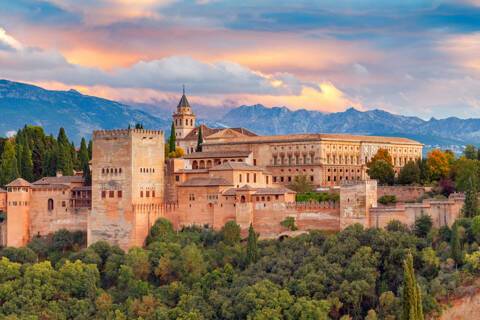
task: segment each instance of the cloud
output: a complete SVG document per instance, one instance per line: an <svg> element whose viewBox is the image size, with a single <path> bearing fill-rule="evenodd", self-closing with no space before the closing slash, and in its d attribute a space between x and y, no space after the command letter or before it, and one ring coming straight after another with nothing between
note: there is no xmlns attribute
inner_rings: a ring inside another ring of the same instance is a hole
<svg viewBox="0 0 480 320"><path fill-rule="evenodd" d="M1 28L0 29L0 50L3 46L4 49L22 50L22 45L14 38L8 34L7 33L5 29Z"/></svg>

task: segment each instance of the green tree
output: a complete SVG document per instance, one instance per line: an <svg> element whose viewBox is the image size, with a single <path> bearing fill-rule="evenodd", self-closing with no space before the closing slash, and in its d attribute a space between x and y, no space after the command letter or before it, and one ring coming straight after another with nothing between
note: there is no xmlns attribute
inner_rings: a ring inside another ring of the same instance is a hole
<svg viewBox="0 0 480 320"><path fill-rule="evenodd" d="M385 184L389 185L393 184L395 176L395 171L394 173L393 165L384 160L378 160L371 162L368 166L367 173L370 178L375 179L381 184Z"/></svg>
<svg viewBox="0 0 480 320"><path fill-rule="evenodd" d="M9 183L19 177L19 171L17 165L17 160L15 152L15 148L13 142L10 140L6 140L4 144L4 149L1 157L0 168L0 185L5 185Z"/></svg>
<svg viewBox="0 0 480 320"><path fill-rule="evenodd" d="M472 159L471 160L477 159L477 148L473 145L470 144L466 146L463 152L464 156L468 159Z"/></svg>
<svg viewBox="0 0 480 320"><path fill-rule="evenodd" d="M461 246L459 233L458 228L458 224L454 223L452 227L450 243L450 257L454 260L456 265L458 265L462 264L463 260L463 252Z"/></svg>
<svg viewBox="0 0 480 320"><path fill-rule="evenodd" d="M88 151L89 159L92 159L93 149L93 141L91 140L89 140L88 147Z"/></svg>
<svg viewBox="0 0 480 320"><path fill-rule="evenodd" d="M248 231L247 246L247 264L255 263L258 259L258 257L257 236L253 227L251 223Z"/></svg>
<svg viewBox="0 0 480 320"><path fill-rule="evenodd" d="M313 190L313 186L311 182L307 176L305 175L298 175L294 177L293 182L287 187L292 190L297 192L298 193L305 193L312 192Z"/></svg>
<svg viewBox="0 0 480 320"><path fill-rule="evenodd" d="M228 221L223 227L221 231L222 236L225 243L229 245L233 245L239 242L240 240L240 227L236 222L232 220L233 221Z"/></svg>
<svg viewBox="0 0 480 320"><path fill-rule="evenodd" d="M90 159L86 142L84 138L82 138L78 155L79 165L80 168L83 172L83 176L85 180L85 185L91 185L91 175L89 163Z"/></svg>
<svg viewBox="0 0 480 320"><path fill-rule="evenodd" d="M176 148L176 134L175 129L174 122L172 122L171 127L170 135L168 143L169 149L169 153L171 152L175 152Z"/></svg>
<svg viewBox="0 0 480 320"><path fill-rule="evenodd" d="M480 169L480 162L477 160L472 160L462 157L456 161L453 167L454 176L455 182L455 186L458 191L467 191L471 184L478 190L479 185Z"/></svg>
<svg viewBox="0 0 480 320"><path fill-rule="evenodd" d="M62 172L65 175L73 175L73 161L72 157L71 146L66 135L64 128L60 128L57 140L57 170Z"/></svg>
<svg viewBox="0 0 480 320"><path fill-rule="evenodd" d="M403 310L402 315L402 320L424 320L422 304L422 298L421 298L419 285L417 284L414 270L413 265L413 255L409 252L406 256L403 264L404 266L403 294L402 307Z"/></svg>
<svg viewBox="0 0 480 320"><path fill-rule="evenodd" d="M400 171L398 177L398 183L404 185L415 184L420 183L421 175L420 169L417 162L412 161L408 161Z"/></svg>
<svg viewBox="0 0 480 320"><path fill-rule="evenodd" d="M201 152L203 148L202 149L203 141L202 126L199 126L198 132L198 136L197 143L196 152Z"/></svg>
<svg viewBox="0 0 480 320"><path fill-rule="evenodd" d="M474 183L473 184L473 179L469 179L468 187L467 188L465 193L465 197L464 204L462 210L462 214L466 217L471 218L477 216L479 213L478 194L477 189Z"/></svg>
<svg viewBox="0 0 480 320"><path fill-rule="evenodd" d="M432 228L433 224L431 217L422 213L418 218L416 218L414 226L414 231L416 236L421 238L425 238L429 233Z"/></svg>
<svg viewBox="0 0 480 320"><path fill-rule="evenodd" d="M21 159L21 166L22 177L26 180L30 182L34 181L33 165L32 154L28 145L29 144L25 144L22 148Z"/></svg>
<svg viewBox="0 0 480 320"><path fill-rule="evenodd" d="M294 231L298 230L298 229L295 223L295 218L293 217L286 217L280 224L284 227L290 230L290 231Z"/></svg>

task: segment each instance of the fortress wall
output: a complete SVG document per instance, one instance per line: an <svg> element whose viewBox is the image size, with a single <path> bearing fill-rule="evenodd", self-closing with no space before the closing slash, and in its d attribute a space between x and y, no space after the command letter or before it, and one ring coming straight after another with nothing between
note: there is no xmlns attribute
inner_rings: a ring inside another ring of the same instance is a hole
<svg viewBox="0 0 480 320"><path fill-rule="evenodd" d="M425 195L425 187L415 186L378 186L378 198L379 198L385 195L395 195L398 202L416 202Z"/></svg>

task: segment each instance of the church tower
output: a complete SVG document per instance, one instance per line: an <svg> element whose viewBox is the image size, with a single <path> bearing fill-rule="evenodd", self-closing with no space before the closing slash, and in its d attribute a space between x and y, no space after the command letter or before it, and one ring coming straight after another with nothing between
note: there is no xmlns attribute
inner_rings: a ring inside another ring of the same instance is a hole
<svg viewBox="0 0 480 320"><path fill-rule="evenodd" d="M175 126L176 139L184 139L195 127L195 123L196 117L193 113L190 105L185 94L185 87L183 87L183 94L177 106L177 110L173 113L174 128Z"/></svg>

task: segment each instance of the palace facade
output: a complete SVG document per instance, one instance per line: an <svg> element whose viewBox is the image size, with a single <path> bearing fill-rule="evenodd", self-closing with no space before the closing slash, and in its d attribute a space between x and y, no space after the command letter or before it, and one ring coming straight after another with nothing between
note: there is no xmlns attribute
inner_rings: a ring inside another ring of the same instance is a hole
<svg viewBox="0 0 480 320"><path fill-rule="evenodd" d="M285 218L292 217L300 230L320 229L338 231L354 223L360 223L367 227L384 227L392 218L410 223L420 214L431 214L436 225L450 225L459 214L463 199L459 194L446 201L426 202L389 208L377 207L377 197L380 190L375 181L370 180L366 172L366 165L380 147L389 150L397 172L409 161L422 158L422 144L406 138L361 136L342 134L303 134L268 136L259 136L244 128L231 128L217 129L196 125L196 117L184 93L173 116L177 146L185 150L186 154L180 159L164 159L165 136L162 131L136 129L93 131L92 186L84 186L82 177L65 177L60 174L55 177L47 177L31 183L21 179L13 181L0 191L0 210L7 214L0 226L2 245L15 246L26 245L33 236L44 236L63 228L86 231L89 244L104 239L125 249L143 245L150 228L158 218L163 217L171 221L176 229L192 225L209 226L218 230L228 221L236 221L244 234L251 224L266 239L290 232L280 224ZM316 187L327 187L339 194L340 200L321 203L297 203L295 193L287 187L299 175L305 176ZM196 153L199 131L203 132L202 151ZM412 199L414 193L404 192L401 196Z"/></svg>

